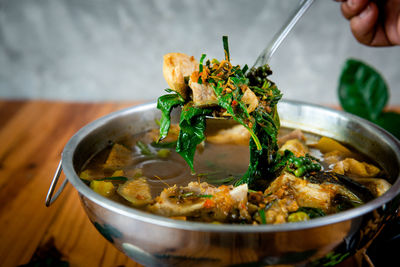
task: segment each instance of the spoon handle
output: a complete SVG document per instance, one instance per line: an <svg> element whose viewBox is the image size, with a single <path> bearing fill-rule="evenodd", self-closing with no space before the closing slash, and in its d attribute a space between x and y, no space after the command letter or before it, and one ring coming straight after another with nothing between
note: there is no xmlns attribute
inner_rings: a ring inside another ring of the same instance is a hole
<svg viewBox="0 0 400 267"><path fill-rule="evenodd" d="M281 28L274 36L267 46L262 52L257 59L253 67L258 67L267 64L274 53L279 46L282 42L298 21L313 3L315 0L302 0L299 5L294 11L283 26Z"/></svg>

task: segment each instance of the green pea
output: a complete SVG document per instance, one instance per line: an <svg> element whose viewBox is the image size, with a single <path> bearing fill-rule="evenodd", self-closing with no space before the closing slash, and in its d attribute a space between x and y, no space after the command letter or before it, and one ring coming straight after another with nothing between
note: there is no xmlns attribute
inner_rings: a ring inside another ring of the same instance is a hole
<svg viewBox="0 0 400 267"><path fill-rule="evenodd" d="M293 160L293 162L294 166L298 168L302 166L303 164L299 158L297 158Z"/></svg>
<svg viewBox="0 0 400 267"><path fill-rule="evenodd" d="M316 171L321 169L321 166L318 164L315 163L311 165L313 170L315 170Z"/></svg>
<svg viewBox="0 0 400 267"><path fill-rule="evenodd" d="M303 176L306 171L305 167L303 166L299 168L294 171L294 175L297 177L299 177Z"/></svg>
<svg viewBox="0 0 400 267"><path fill-rule="evenodd" d="M312 164L312 161L308 158L304 158L304 163L310 165L308 164Z"/></svg>
<svg viewBox="0 0 400 267"><path fill-rule="evenodd" d="M307 214L307 213L300 211L292 213L288 217L288 222L295 222L306 221L310 219L308 215Z"/></svg>
<svg viewBox="0 0 400 267"><path fill-rule="evenodd" d="M171 152L169 149L160 149L157 153L157 155L161 158L168 158Z"/></svg>

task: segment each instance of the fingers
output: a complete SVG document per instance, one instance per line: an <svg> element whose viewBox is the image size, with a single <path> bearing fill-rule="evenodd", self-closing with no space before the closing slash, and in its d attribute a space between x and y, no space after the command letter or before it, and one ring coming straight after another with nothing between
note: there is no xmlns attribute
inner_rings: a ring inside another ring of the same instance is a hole
<svg viewBox="0 0 400 267"><path fill-rule="evenodd" d="M352 18L358 15L367 7L370 2L369 0L346 0L348 1L343 1L343 3L341 5L341 9L342 13L345 18L350 20Z"/></svg>
<svg viewBox="0 0 400 267"><path fill-rule="evenodd" d="M369 45L373 45L373 41L375 37L377 29L378 12L378 8L375 4L371 2L358 14L354 16L350 19L350 24L351 30L355 38L361 43Z"/></svg>

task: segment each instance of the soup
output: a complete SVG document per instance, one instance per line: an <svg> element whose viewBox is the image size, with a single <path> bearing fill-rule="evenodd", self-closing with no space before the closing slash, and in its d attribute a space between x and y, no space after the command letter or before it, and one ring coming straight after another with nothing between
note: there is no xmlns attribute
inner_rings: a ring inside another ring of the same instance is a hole
<svg viewBox="0 0 400 267"><path fill-rule="evenodd" d="M206 141L198 146L194 159L194 174L183 158L175 151L179 128L174 124L167 138L157 144L158 129L130 137L124 137L95 155L85 164L80 176L94 191L117 202L149 212L175 219L217 223L270 224L301 221L331 214L355 207L383 194L391 185L384 179L386 174L367 158L356 151L332 139L304 133L298 130L281 129L278 140L280 154L288 150L299 157L320 163L322 169L313 171L304 177L298 176L286 169L262 191L250 190L246 184L233 186L246 172L249 162L249 148L248 144L250 137L244 127L230 123L223 125L211 121L207 126ZM302 162L307 167L313 163ZM293 163L293 168L300 163Z"/></svg>

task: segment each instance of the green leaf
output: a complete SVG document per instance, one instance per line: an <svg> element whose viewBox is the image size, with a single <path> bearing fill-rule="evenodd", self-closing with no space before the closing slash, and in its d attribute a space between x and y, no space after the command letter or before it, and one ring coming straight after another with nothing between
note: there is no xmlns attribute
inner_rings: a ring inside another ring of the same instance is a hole
<svg viewBox="0 0 400 267"><path fill-rule="evenodd" d="M180 130L176 150L185 160L188 164L194 173L193 161L197 145L201 143L205 138L204 132L206 127L205 120L205 115L208 115L212 113L211 109L196 108L188 104L183 107L181 114L180 123Z"/></svg>
<svg viewBox="0 0 400 267"><path fill-rule="evenodd" d="M384 80L378 72L363 62L354 59L350 59L346 61L340 77L338 90L340 102L344 110L351 113L370 120L376 120L381 113L387 102L389 97L387 86Z"/></svg>
<svg viewBox="0 0 400 267"><path fill-rule="evenodd" d="M400 115L399 113L391 112L384 112L379 116L375 122L377 124L391 133L400 140Z"/></svg>
<svg viewBox="0 0 400 267"><path fill-rule="evenodd" d="M181 95L177 93L173 93L175 94L170 94L164 95L158 98L157 104L157 108L161 110L162 114L162 116L160 120L160 131L159 140L161 140L165 138L168 134L170 126L170 115L172 108L177 106L179 105L183 105L185 101ZM171 92L169 88L169 91L167 88L167 92Z"/></svg>
<svg viewBox="0 0 400 267"><path fill-rule="evenodd" d="M99 181L127 181L128 179L127 177L121 176L115 176L113 177L107 177L94 179L94 180Z"/></svg>
<svg viewBox="0 0 400 267"><path fill-rule="evenodd" d="M173 141L171 142L153 142L150 144L152 147L159 148L176 148L177 141Z"/></svg>
<svg viewBox="0 0 400 267"><path fill-rule="evenodd" d="M260 216L261 220L262 225L263 224L267 224L266 218L265 211L264 209L259 209L258 212Z"/></svg>

